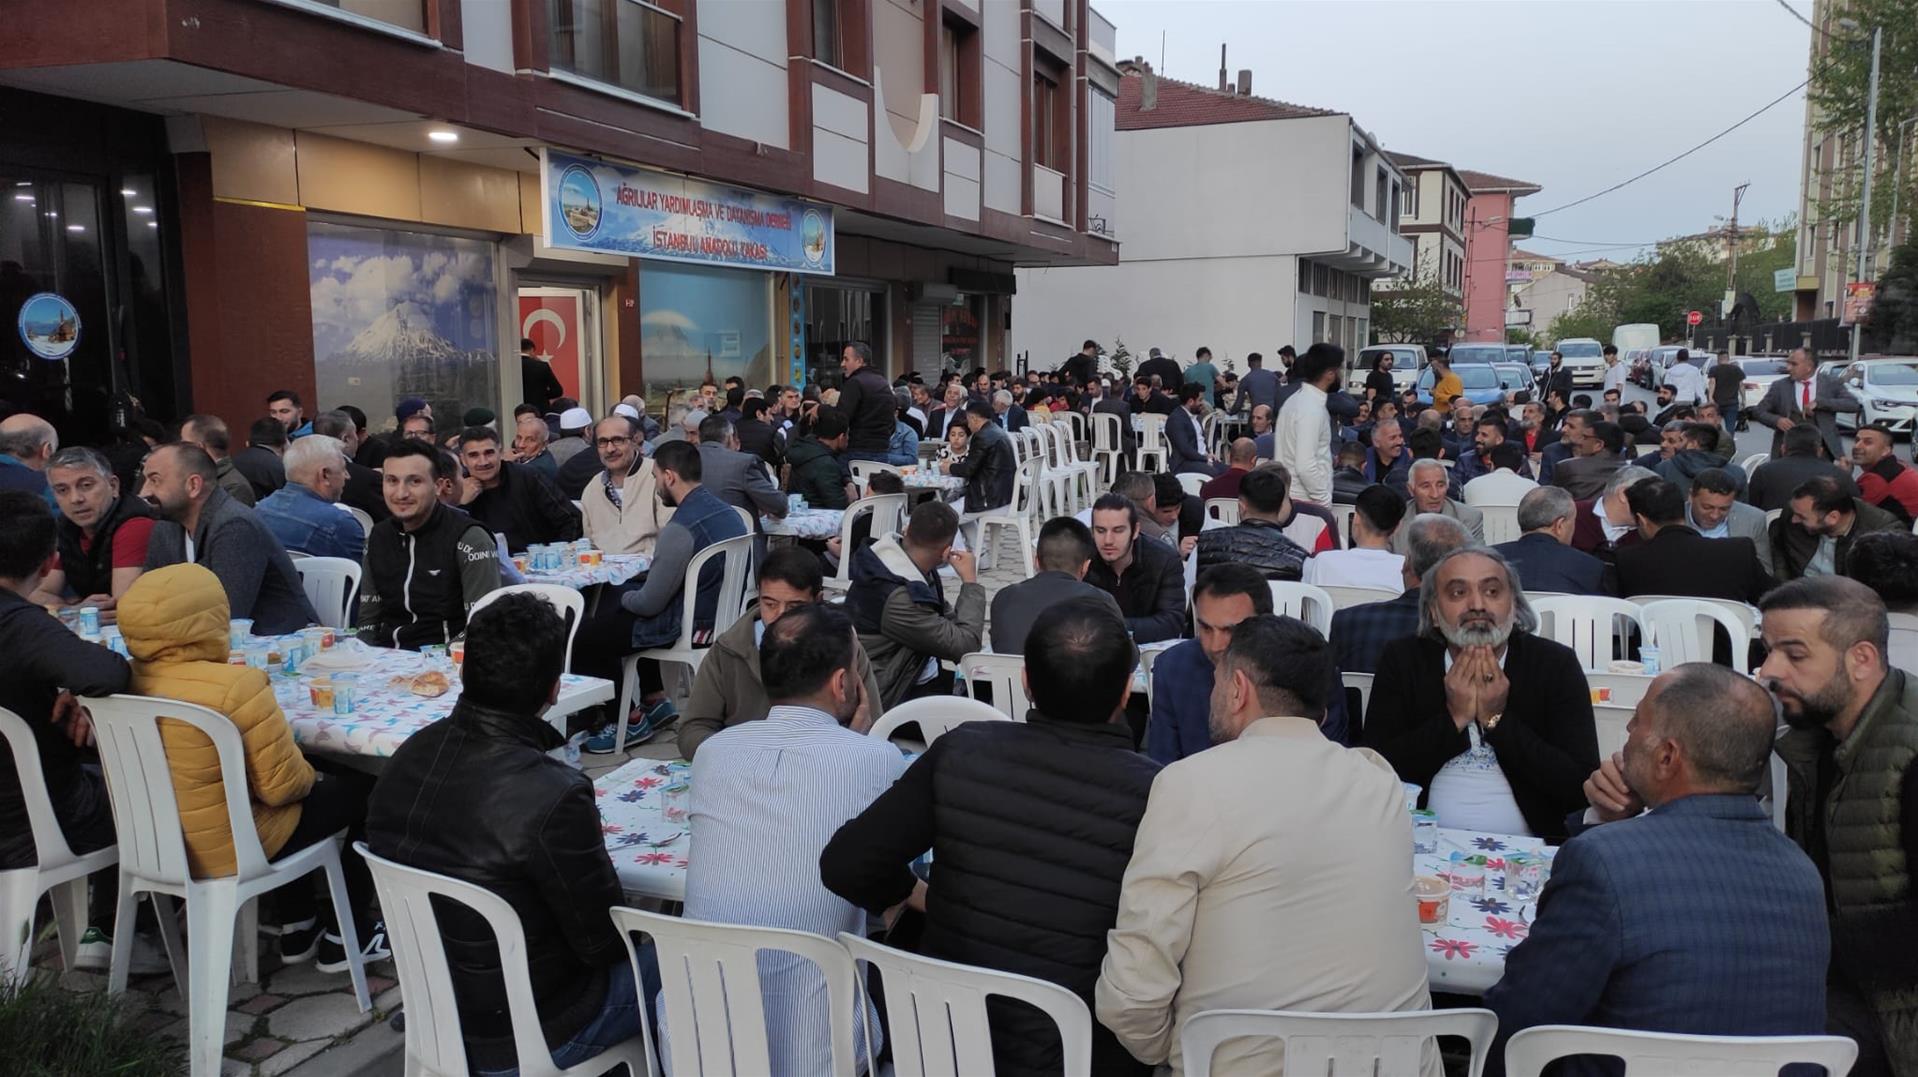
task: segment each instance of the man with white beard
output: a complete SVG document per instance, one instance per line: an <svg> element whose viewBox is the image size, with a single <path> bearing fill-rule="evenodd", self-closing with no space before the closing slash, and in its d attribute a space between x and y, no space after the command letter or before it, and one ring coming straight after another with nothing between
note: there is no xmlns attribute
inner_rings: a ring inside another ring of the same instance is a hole
<svg viewBox="0 0 1918 1077"><path fill-rule="evenodd" d="M1475 546L1457 549L1439 560L1422 578L1419 634L1387 645L1380 657L1364 726L1364 742L1391 762L1403 781L1425 787L1421 805L1437 812L1443 827L1564 839L1569 814L1584 810L1583 782L1599 762L1589 691L1579 659L1568 647L1533 634L1538 623L1509 561L1492 549Z"/></svg>

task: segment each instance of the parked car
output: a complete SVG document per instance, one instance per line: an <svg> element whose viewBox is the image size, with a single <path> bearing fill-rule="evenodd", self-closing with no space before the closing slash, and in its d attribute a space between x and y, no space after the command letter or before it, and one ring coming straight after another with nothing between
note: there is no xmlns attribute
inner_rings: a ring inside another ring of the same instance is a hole
<svg viewBox="0 0 1918 1077"><path fill-rule="evenodd" d="M1837 417L1841 426L1853 428L1860 424L1884 424L1896 434L1912 435L1918 416L1918 357L1900 356L1860 360L1856 364L1844 363L1849 369L1844 375L1845 384L1859 400L1862 410L1857 416L1841 412Z"/></svg>
<svg viewBox="0 0 1918 1077"><path fill-rule="evenodd" d="M1506 348L1506 361L1525 365L1529 368L1533 360L1533 348L1529 345L1507 343Z"/></svg>
<svg viewBox="0 0 1918 1077"><path fill-rule="evenodd" d="M1495 365L1490 363L1468 363L1453 365L1453 371L1461 380L1464 397L1474 404L1494 404L1503 402L1505 390L1500 383L1500 376ZM1416 384L1419 406L1428 408L1432 403L1433 372L1429 365L1419 376Z"/></svg>
<svg viewBox="0 0 1918 1077"><path fill-rule="evenodd" d="M1506 344L1485 344L1455 344L1448 353L1448 359L1455 366L1465 365L1490 364L1507 361Z"/></svg>
<svg viewBox="0 0 1918 1077"><path fill-rule="evenodd" d="M1759 403L1772 383L1787 376L1786 362L1783 358L1771 357L1748 357L1733 359L1745 373L1741 388L1741 409L1751 409Z"/></svg>
<svg viewBox="0 0 1918 1077"><path fill-rule="evenodd" d="M1593 338L1570 338L1556 342L1554 349L1562 356L1564 368L1571 372L1574 387L1597 387L1602 385L1605 368L1602 343Z"/></svg>
<svg viewBox="0 0 1918 1077"><path fill-rule="evenodd" d="M1654 390L1664 383L1666 374L1676 361L1679 352L1684 351L1696 366L1700 355L1709 354L1701 350L1695 350L1685 345L1663 345L1650 350L1648 380L1643 383L1646 388ZM1708 361L1702 369L1708 369L1710 364Z"/></svg>
<svg viewBox="0 0 1918 1077"><path fill-rule="evenodd" d="M1524 363L1501 363L1493 365L1498 374L1500 385L1510 403L1520 404L1529 402L1538 398L1537 380L1531 367ZM1522 400L1517 397L1520 393L1526 394Z"/></svg>
<svg viewBox="0 0 1918 1077"><path fill-rule="evenodd" d="M1412 386L1419 372L1426 364L1426 350L1421 344L1395 344L1366 347L1359 352L1355 363L1348 371L1346 381L1347 392L1362 396L1366 376L1376 367L1379 357L1388 353L1393 356L1392 376L1395 387L1401 393Z"/></svg>

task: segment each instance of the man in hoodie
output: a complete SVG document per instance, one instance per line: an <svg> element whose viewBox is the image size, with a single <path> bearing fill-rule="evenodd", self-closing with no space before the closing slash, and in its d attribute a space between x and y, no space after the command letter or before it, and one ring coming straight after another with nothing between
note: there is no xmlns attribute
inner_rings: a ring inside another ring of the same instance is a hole
<svg viewBox="0 0 1918 1077"><path fill-rule="evenodd" d="M448 642L465 630L467 616L476 601L502 585L496 544L487 530L458 508L443 503L439 495L439 467L453 457L425 442L406 440L392 446L383 464L383 493L392 516L376 525L367 540L359 613L360 637L368 643L410 649Z"/></svg>
<svg viewBox="0 0 1918 1077"><path fill-rule="evenodd" d="M691 761L701 745L720 730L766 717L770 706L759 671L759 651L766 629L787 613L823 600L823 572L817 556L806 549L790 546L771 551L759 566L757 605L717 638L696 673L685 711L678 724L677 747L682 757ZM879 689L864 649L855 643L853 672L863 691L854 723L864 725L877 716Z"/></svg>
<svg viewBox="0 0 1918 1077"><path fill-rule="evenodd" d="M844 509L859 495L843 458L849 443L849 425L845 415L835 409L821 409L810 433L792 440L785 454L790 469L788 486L789 492L801 495L812 507Z"/></svg>
<svg viewBox="0 0 1918 1077"><path fill-rule="evenodd" d="M859 634L859 641L871 661L883 709L920 696L950 694L953 676L939 665L982 649L987 608L986 592L978 583L974 553L951 548L960 522L952 509L939 501L928 501L914 508L902 535L884 537L852 554L850 589L845 603ZM950 563L962 584L955 605L947 604L939 569Z"/></svg>
<svg viewBox="0 0 1918 1077"><path fill-rule="evenodd" d="M163 518L151 535L146 562L148 570L184 562L196 563L211 570L225 588L232 615L252 619L256 635L281 635L319 622L289 555L264 521L217 486L215 462L197 446L180 443L160 446L149 455L145 467L145 496Z"/></svg>
<svg viewBox="0 0 1918 1077"><path fill-rule="evenodd" d="M1741 500L1745 495L1745 472L1741 467L1724 468L1724 461L1715 453L1720 430L1716 424L1700 421L1692 421L1684 424L1680 434L1680 445L1671 458L1653 467L1659 476L1677 486L1682 497L1688 495L1693 477L1707 469L1723 469L1738 488L1737 492Z"/></svg>

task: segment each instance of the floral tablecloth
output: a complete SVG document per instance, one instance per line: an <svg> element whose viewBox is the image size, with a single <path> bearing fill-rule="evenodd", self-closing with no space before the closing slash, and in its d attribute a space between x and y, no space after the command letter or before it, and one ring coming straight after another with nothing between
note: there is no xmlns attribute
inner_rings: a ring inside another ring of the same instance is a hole
<svg viewBox="0 0 1918 1077"><path fill-rule="evenodd" d="M684 822L668 824L663 813L663 789L688 778L690 763L637 759L601 776L594 784L607 851L626 895L683 902L690 849L689 826Z"/></svg>
<svg viewBox="0 0 1918 1077"><path fill-rule="evenodd" d="M844 510L821 508L807 508L790 512L782 519L762 516L762 527L766 534L808 539L821 540L839 537Z"/></svg>
<svg viewBox="0 0 1918 1077"><path fill-rule="evenodd" d="M651 559L644 555L620 555L606 554L599 565L586 566L574 564L555 572L528 572L524 574L527 583L554 584L581 590L587 587L600 584L620 584L625 583L648 571Z"/></svg>
<svg viewBox="0 0 1918 1077"><path fill-rule="evenodd" d="M452 689L435 699L413 695L405 680L432 667L450 671L450 662L434 667L419 653L385 648L366 648L374 663L356 672L359 679L358 702L352 714L341 715L314 707L309 690L310 674L297 677L297 688L287 689L288 677L274 676L276 691L297 743L304 749L338 755L383 758L391 756L409 735L449 714L460 695L457 677L452 677ZM565 717L583 708L613 699L611 681L568 674L563 676L558 701L545 717L563 730Z"/></svg>
<svg viewBox="0 0 1918 1077"><path fill-rule="evenodd" d="M1438 853L1414 855L1414 874L1436 875L1453 852L1487 856L1485 891L1484 896L1451 895L1448 920L1445 924L1424 926L1421 932L1432 990L1461 994L1481 995L1502 977L1506 955L1528 935L1534 903L1520 903L1506 895L1503 855L1512 851L1553 853L1540 839L1441 828Z"/></svg>
<svg viewBox="0 0 1918 1077"><path fill-rule="evenodd" d="M928 467L922 467L902 477L903 486L908 490L928 489L940 491L944 496L963 492L966 480L960 477L942 474Z"/></svg>

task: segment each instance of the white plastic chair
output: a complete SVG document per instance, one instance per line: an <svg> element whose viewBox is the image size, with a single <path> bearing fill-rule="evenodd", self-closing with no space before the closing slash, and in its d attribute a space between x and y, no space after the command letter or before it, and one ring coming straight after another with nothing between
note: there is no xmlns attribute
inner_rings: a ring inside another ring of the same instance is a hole
<svg viewBox="0 0 1918 1077"><path fill-rule="evenodd" d="M1151 698L1153 670L1156 661L1169 647L1154 646L1149 648L1140 648L1139 653L1139 666L1143 679L1144 688L1141 693L1149 704Z"/></svg>
<svg viewBox="0 0 1918 1077"><path fill-rule="evenodd" d="M1234 526L1240 522L1240 502L1235 498L1211 498L1204 501L1204 512L1208 527L1215 521L1224 526Z"/></svg>
<svg viewBox="0 0 1918 1077"><path fill-rule="evenodd" d="M340 834L270 863L261 846L253 816L241 734L230 719L209 709L178 701L128 695L85 700L94 724L119 843L119 894L108 993L124 993L130 963L136 894L154 894L159 925L177 974L181 942L167 895L185 898L188 924L187 973L179 989L188 1006L190 1067L193 1077L212 1077L220 1072L235 933L243 909L263 893L303 880L314 870L325 870L360 1012L371 1010L359 940L340 862ZM173 780L159 726L161 718L189 725L212 741L221 774L237 869L234 875L196 880L190 873Z"/></svg>
<svg viewBox="0 0 1918 1077"><path fill-rule="evenodd" d="M902 468L882 462L857 459L848 461L848 467L857 485L863 490L868 484L872 475L883 472L903 476Z"/></svg>
<svg viewBox="0 0 1918 1077"><path fill-rule="evenodd" d="M1483 518L1484 544L1493 545L1517 540L1523 533L1518 524L1516 506L1492 505L1478 506Z"/></svg>
<svg viewBox="0 0 1918 1077"><path fill-rule="evenodd" d="M896 1077L956 1077L994 1072L985 1002L992 995L1019 1000L1047 1014L1058 1026L1062 1048L1062 1077L1089 1077L1091 1061L1091 1016L1083 1000L1061 986L1034 978L927 958L893 949L843 931L838 938L856 961L865 961L881 972Z"/></svg>
<svg viewBox="0 0 1918 1077"><path fill-rule="evenodd" d="M872 725L867 735L877 739L887 740L902 726L917 722L925 743L929 745L940 736L967 722L986 720L1010 720L1008 715L991 705L969 698L954 696L930 696L903 702L891 708Z"/></svg>
<svg viewBox="0 0 1918 1077"><path fill-rule="evenodd" d="M1269 581L1275 615L1289 616L1302 620L1317 630L1322 637L1329 639L1332 617L1335 607L1332 597L1319 586L1293 581Z"/></svg>
<svg viewBox="0 0 1918 1077"><path fill-rule="evenodd" d="M1099 484L1102 489L1110 486L1122 468L1124 423L1118 415L1104 413L1093 413L1089 418L1092 439L1091 454L1100 467Z"/></svg>
<svg viewBox="0 0 1918 1077"><path fill-rule="evenodd" d="M1769 811L1774 826L1781 834L1787 831L1786 811L1788 800L1789 784L1787 767L1782 758L1774 752L1768 757L1769 769Z"/></svg>
<svg viewBox="0 0 1918 1077"><path fill-rule="evenodd" d="M1284 1043L1283 1075L1365 1074L1400 1075L1420 1073L1428 1042L1439 1035L1466 1038L1471 1048L1467 1077L1479 1077L1488 1059L1498 1024L1496 1015L1485 1009L1369 1013L1315 1013L1249 1010L1209 1010L1191 1016L1179 1032L1185 1077L1210 1077L1213 1056L1222 1042L1247 1037L1278 1039Z"/></svg>
<svg viewBox="0 0 1918 1077"><path fill-rule="evenodd" d="M353 517L360 525L364 536L369 537L375 525L373 518L362 509L343 503L335 503L335 507Z"/></svg>
<svg viewBox="0 0 1918 1077"><path fill-rule="evenodd" d="M4 932L4 948L0 948L0 984L11 978L25 981L30 966L34 919L40 896L50 892L65 970L73 970L79 942L87 926L89 874L113 866L118 855L115 845L85 854L74 854L55 816L31 726L12 711L0 707L0 735L10 748L37 860L36 865L0 872L0 932ZM130 920L114 926L115 933L134 930Z"/></svg>
<svg viewBox="0 0 1918 1077"><path fill-rule="evenodd" d="M585 602L582 593L572 588L555 584L520 584L501 587L483 596L473 604L468 613L468 621L482 609L506 595L518 593L532 594L547 600L567 623L567 642L564 668L570 672L573 644L585 612Z"/></svg>
<svg viewBox="0 0 1918 1077"><path fill-rule="evenodd" d="M294 566L301 578L303 588L322 625L337 629L352 628L351 615L352 605L362 577L362 566L357 562L343 558L309 556L296 561Z"/></svg>
<svg viewBox="0 0 1918 1077"><path fill-rule="evenodd" d="M1757 469L1769 460L1769 454L1760 453L1748 456L1741 465L1749 478L1754 475Z"/></svg>
<svg viewBox="0 0 1918 1077"><path fill-rule="evenodd" d="M1595 704L1592 708L1594 716L1596 740L1600 760L1609 759L1612 754L1621 750L1628 738L1627 726L1635 712L1635 707L1620 706L1613 704Z"/></svg>
<svg viewBox="0 0 1918 1077"><path fill-rule="evenodd" d="M1062 466L1055 446L1064 440L1058 429L1048 424L1035 423L1022 433L1026 439L1030 459L1038 465L1033 472L1033 479L1038 484L1041 500L1038 514L1045 518L1071 514L1077 510L1078 492L1082 485L1089 487L1088 476Z"/></svg>
<svg viewBox="0 0 1918 1077"><path fill-rule="evenodd" d="M1359 708L1354 722L1352 713L1348 710L1348 726L1362 726L1364 716L1369 706L1369 698L1373 686L1375 674L1370 673L1348 672L1340 671L1344 687L1358 692L1360 697Z"/></svg>
<svg viewBox="0 0 1918 1077"><path fill-rule="evenodd" d="M1166 470L1169 459L1169 445L1165 436L1166 416L1152 413L1143 413L1134 417L1137 427L1138 444L1134 456L1135 470L1150 473ZM1149 458L1153 466L1146 466Z"/></svg>
<svg viewBox="0 0 1918 1077"><path fill-rule="evenodd" d="M1031 704L1023 682L1025 664L1023 655L1005 655L981 652L964 655L957 664L958 674L965 679L968 697L976 700L975 685L982 682L989 685L992 697L991 706L1014 721L1024 721Z"/></svg>
<svg viewBox="0 0 1918 1077"><path fill-rule="evenodd" d="M800 957L819 969L826 991L833 1074L856 1074L860 1068L854 1046L854 1012L865 1004L855 985L856 972L851 956L837 941L806 932L762 927L703 922L616 906L609 911L637 976L640 961L631 936L642 932L655 942L672 1075L727 1077L774 1073L757 957L766 950Z"/></svg>
<svg viewBox="0 0 1918 1077"><path fill-rule="evenodd" d="M370 852L363 841L354 846L368 865L379 896L406 1009L404 1071L407 1077L459 1077L469 1072L452 978L433 899L461 906L486 921L498 945L508 1008L506 1029L475 1030L490 1035L509 1030L515 1042L518 1071L526 1077L593 1077L623 1064L629 1077L655 1074L648 1013L640 1006L641 1035L564 1071L553 1065L528 979L527 950L522 923L510 904L488 889L443 875L395 863Z"/></svg>
<svg viewBox="0 0 1918 1077"><path fill-rule="evenodd" d="M1587 687L1595 692L1601 689L1609 689L1611 698L1603 703L1594 703L1594 706L1605 705L1621 707L1629 711L1635 709L1645 696L1654 677L1640 674L1622 674L1586 672Z"/></svg>
<svg viewBox="0 0 1918 1077"><path fill-rule="evenodd" d="M1805 1063L1823 1066L1830 1077L1845 1077L1857 1057L1857 1044L1842 1036L1753 1037L1687 1035L1556 1025L1529 1028L1516 1033L1506 1044L1505 1060L1507 1077L1538 1077L1550 1061L1573 1055L1594 1054L1623 1058L1627 1077L1661 1077L1679 1073L1690 1077L1728 1077L1761 1073L1773 1076L1786 1064Z"/></svg>
<svg viewBox="0 0 1918 1077"><path fill-rule="evenodd" d="M1658 647L1661 667L1667 668L1689 662L1712 662L1714 653L1714 624L1724 630L1730 641L1733 669L1740 669L1745 665L1750 645L1750 625L1712 602L1684 599L1670 599L1646 603L1641 606L1641 618L1651 642Z"/></svg>
<svg viewBox="0 0 1918 1077"><path fill-rule="evenodd" d="M1888 661L1894 666L1907 672L1918 673L1918 615L1891 611L1888 615L1890 628Z"/></svg>
<svg viewBox="0 0 1918 1077"><path fill-rule="evenodd" d="M1033 575L1032 553L1035 545L1035 534L1032 518L1040 497L1042 460L1035 457L1024 460L1019 466L1012 502L988 511L967 514L962 521L962 527L968 529L967 544L979 557L979 567L984 570L995 557L997 531L1009 528L1017 532L1024 572L1028 579Z"/></svg>
<svg viewBox="0 0 1918 1077"><path fill-rule="evenodd" d="M1205 483L1210 480L1210 476L1196 472L1183 472L1176 476L1185 493L1189 496L1199 496Z"/></svg>
<svg viewBox="0 0 1918 1077"><path fill-rule="evenodd" d="M1673 600L1704 603L1715 606L1726 613L1743 626L1749 637L1755 639L1759 634L1759 616L1756 608L1744 602L1728 599L1694 596L1659 594L1637 594L1628 599L1644 607L1654 602ZM1740 655L1739 662L1745 659Z"/></svg>
<svg viewBox="0 0 1918 1077"><path fill-rule="evenodd" d="M1587 671L1605 672L1610 661L1628 657L1628 638L1618 624L1623 621L1638 628L1641 640L1646 637L1640 606L1633 602L1601 596L1550 595L1537 598L1532 604L1539 618L1539 635L1572 648Z"/></svg>
<svg viewBox="0 0 1918 1077"><path fill-rule="evenodd" d="M843 513L840 535L841 552L837 570L823 581L827 592L844 593L851 587L850 568L855 550L855 523L863 518L870 517L868 532L871 537L877 538L901 529L907 505L908 494L873 494L853 502Z"/></svg>
<svg viewBox="0 0 1918 1077"><path fill-rule="evenodd" d="M1352 548L1353 543L1351 520L1356 511L1356 505L1335 503L1327 507L1331 512L1334 518L1336 529L1336 537L1340 549Z"/></svg>
<svg viewBox="0 0 1918 1077"><path fill-rule="evenodd" d="M639 693L638 663L642 658L686 667L689 679L696 672L708 648L694 645L700 580L705 567L716 559L720 561L721 580L714 609L714 634L723 631L740 615L748 580L754 537L748 534L718 541L698 552L689 562L682 583L682 607L680 635L672 645L644 650L624 656L617 707L616 755L624 752L631 708Z"/></svg>
<svg viewBox="0 0 1918 1077"><path fill-rule="evenodd" d="M1354 606L1392 600L1401 596L1403 592L1371 587L1348 585L1317 585L1330 599L1335 611L1350 608Z"/></svg>

